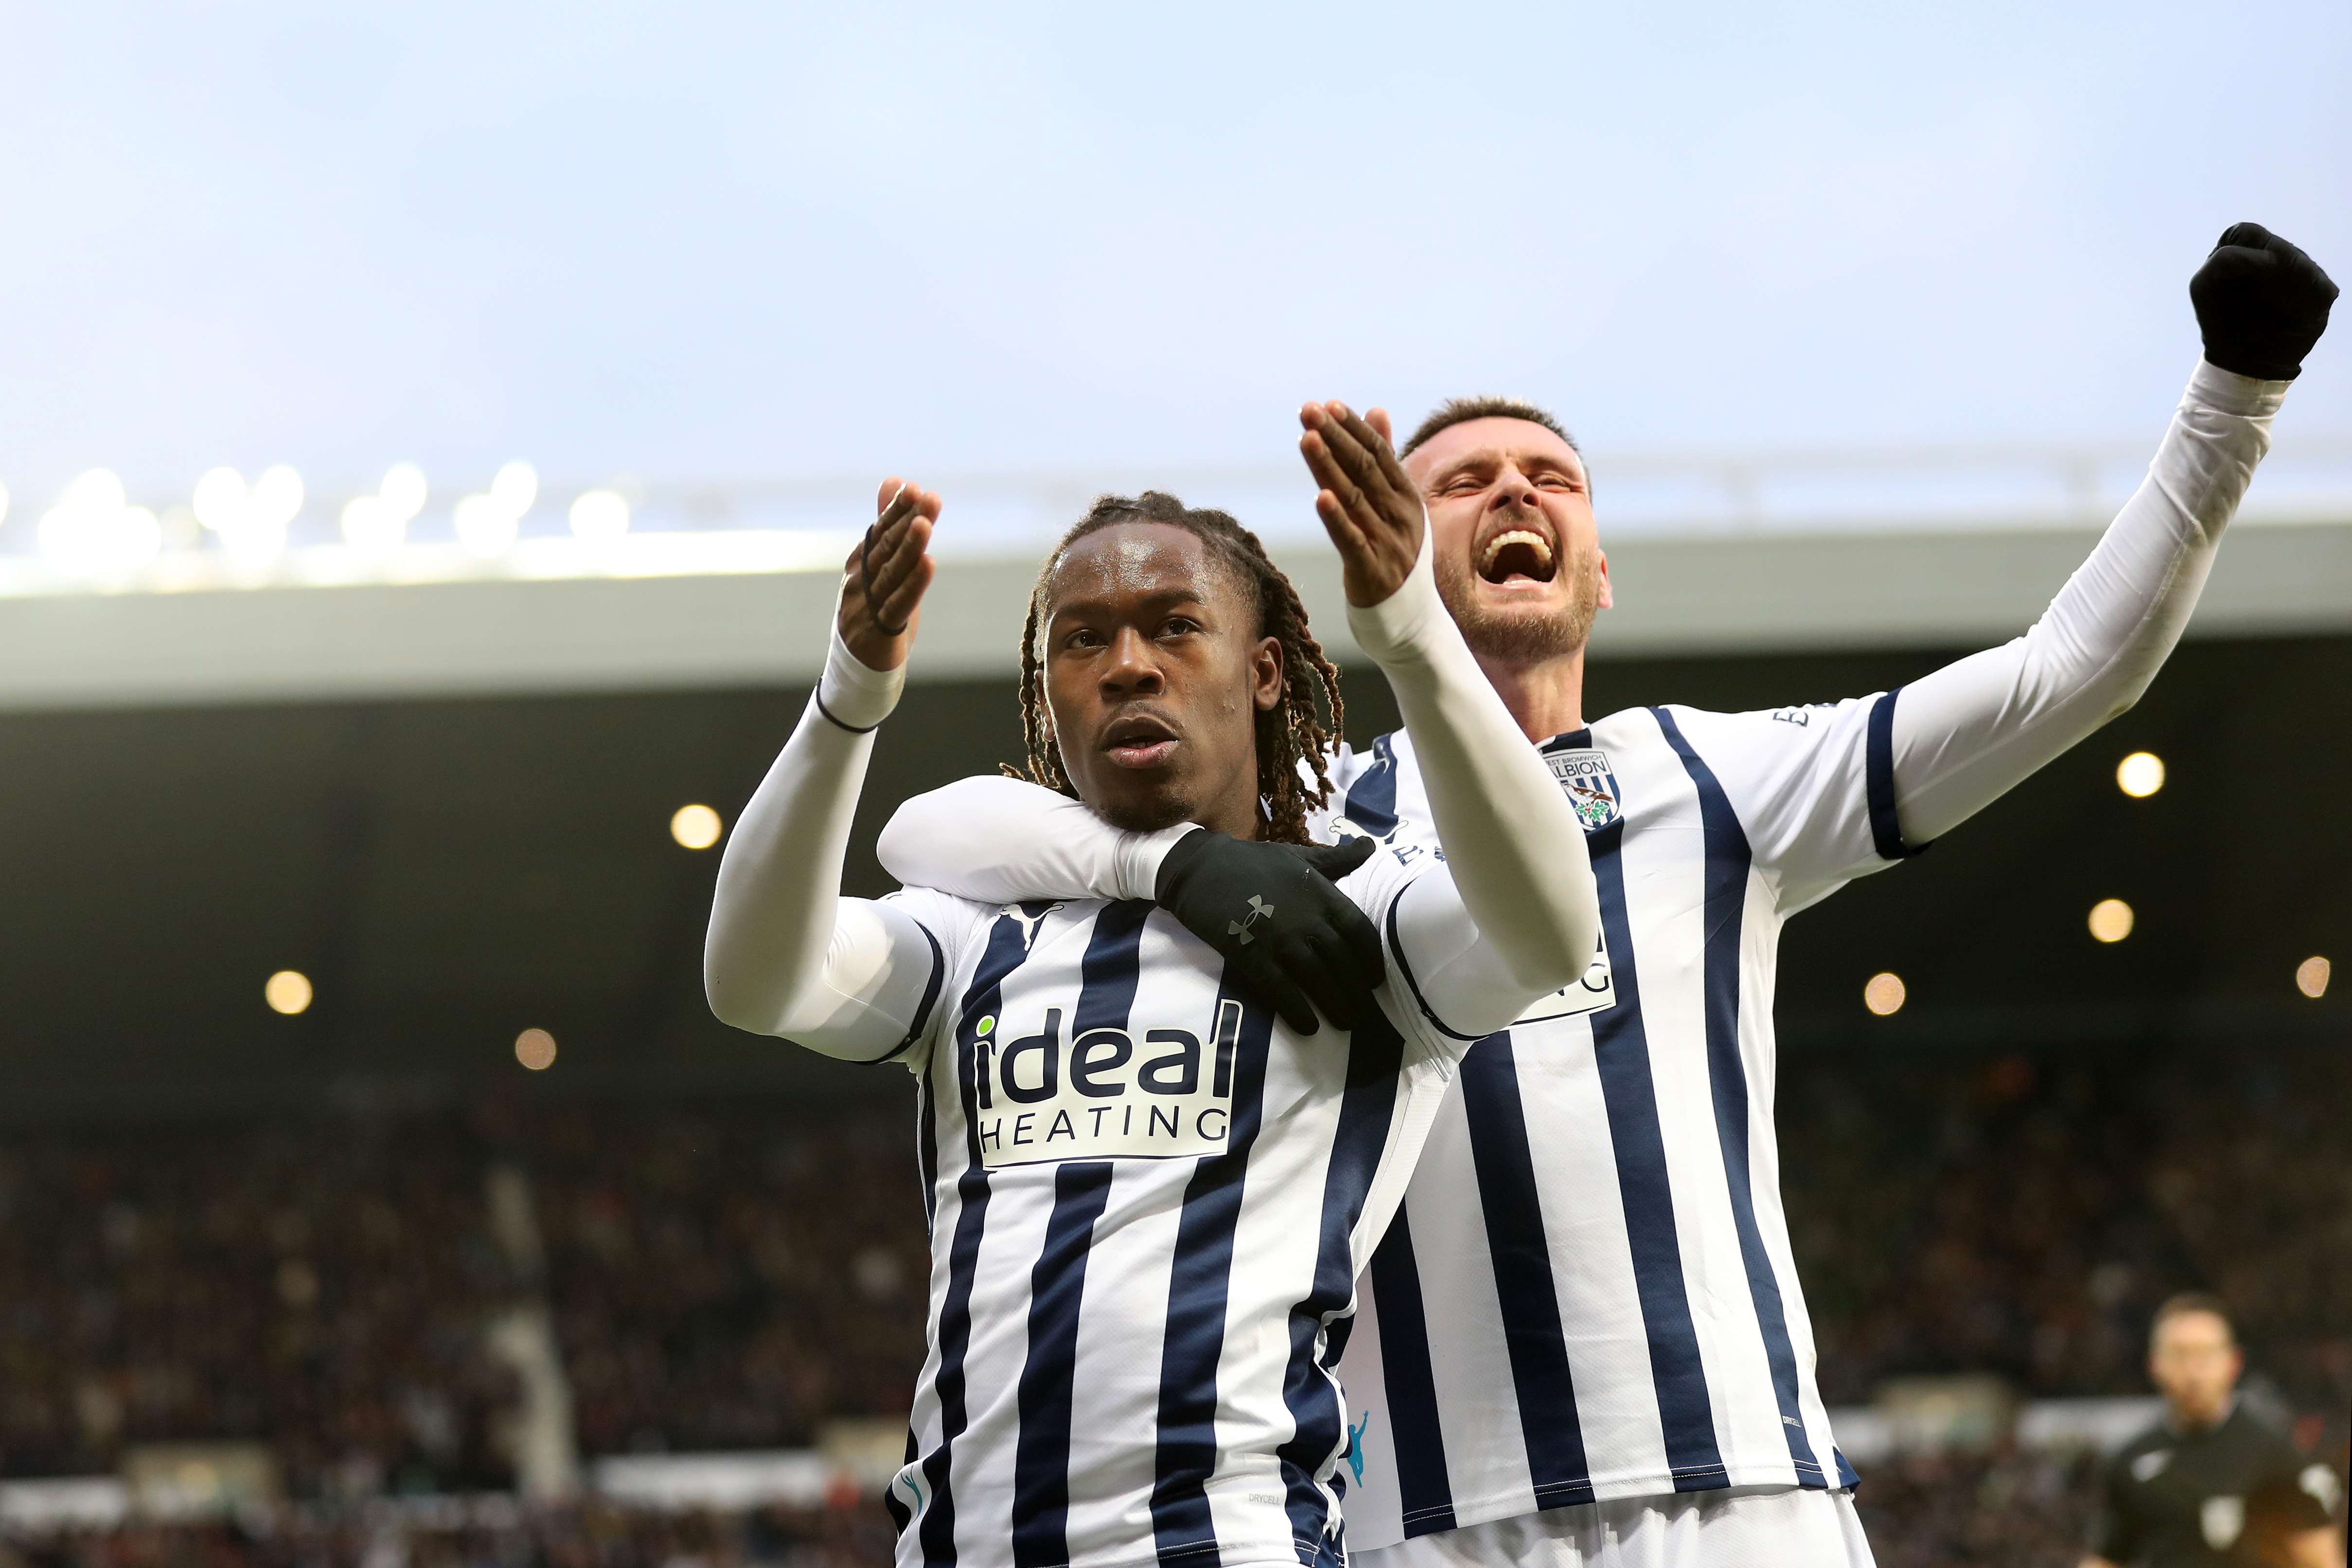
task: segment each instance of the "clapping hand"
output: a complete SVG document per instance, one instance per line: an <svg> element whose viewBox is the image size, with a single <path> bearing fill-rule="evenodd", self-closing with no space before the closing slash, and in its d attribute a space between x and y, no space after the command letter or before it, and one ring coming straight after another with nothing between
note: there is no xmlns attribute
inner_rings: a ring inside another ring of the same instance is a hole
<svg viewBox="0 0 2352 1568"><path fill-rule="evenodd" d="M837 624L842 641L859 663L873 670L894 670L905 662L910 650L921 600L933 577L936 565L927 552L928 538L940 511L940 497L894 477L884 481L877 495L877 517L845 561Z"/></svg>
<svg viewBox="0 0 2352 1568"><path fill-rule="evenodd" d="M1418 559L1426 525L1422 497L1392 450L1389 420L1381 409L1360 418L1341 402L1307 403L1299 414L1305 430L1299 448L1321 489L1316 499L1317 511L1342 559L1343 583L1349 604L1361 608L1381 603L1400 589Z"/></svg>

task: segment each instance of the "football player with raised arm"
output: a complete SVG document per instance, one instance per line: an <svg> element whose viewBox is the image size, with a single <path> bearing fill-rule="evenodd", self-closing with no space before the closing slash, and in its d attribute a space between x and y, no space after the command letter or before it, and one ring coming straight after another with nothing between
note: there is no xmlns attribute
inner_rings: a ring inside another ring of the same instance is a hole
<svg viewBox="0 0 2352 1568"><path fill-rule="evenodd" d="M1725 715L1665 705L1586 721L1581 707L1586 637L1611 594L1581 456L1549 413L1508 399L1455 401L1432 414L1403 449L1430 513L1440 593L1518 730L1574 803L1601 896L1603 941L1581 978L1469 1049L1395 1223L1374 1259L1342 1373L1350 1403L1349 1544L1362 1568L1435 1568L1440 1563L1822 1565L1871 1561L1813 1375L1815 1351L1780 1205L1770 1007L1780 925L1848 881L1915 854L2136 702L2180 634L2287 388L2324 327L2336 288L2304 253L2252 224L2228 230L2189 285L2206 349L2142 486L2032 629L1901 689L1830 705ZM1168 836L1116 835L1055 797L1005 779L969 779L908 804L884 833L881 858L894 874L981 898L1149 891ZM1399 733L1339 760L1340 820L1391 844L1427 842L1430 799L1418 737Z"/></svg>
<svg viewBox="0 0 2352 1568"><path fill-rule="evenodd" d="M887 481L872 531L848 563L827 667L803 718L737 825L721 865L705 956L708 997L722 1020L854 1061L902 1061L918 1078L919 1163L933 1247L927 1344L905 1465L889 1489L901 1568L1338 1567L1343 1558L1337 1473L1349 1437L1337 1375L1360 1271L1391 1218L1461 1051L1580 972L1598 938L1598 901L1571 810L1487 684L1438 598L1420 497L1384 441L1337 403L1316 411L1307 452L1342 563L1352 630L1394 684L1428 783L1429 836L1350 852L1339 884L1366 946L1351 949L1301 858L1249 853L1260 840L1302 843L1326 760L1318 693L1339 718L1333 678L1288 582L1234 519L1158 495L1102 498L1049 556L1033 596L1023 651L1033 762L1115 831L1196 828L1160 868L1169 897L1192 912L1224 908L1243 946L1286 952L1337 1028L1285 1021L1175 915L1150 898L973 902L913 886L877 903L839 896L840 871L874 731L890 714L910 653L939 497Z"/></svg>

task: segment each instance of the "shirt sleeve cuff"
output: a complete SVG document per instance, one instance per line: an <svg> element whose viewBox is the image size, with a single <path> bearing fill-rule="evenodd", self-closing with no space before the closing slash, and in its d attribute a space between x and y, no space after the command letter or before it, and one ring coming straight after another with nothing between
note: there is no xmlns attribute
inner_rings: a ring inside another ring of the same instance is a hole
<svg viewBox="0 0 2352 1568"><path fill-rule="evenodd" d="M904 686L905 665L887 671L875 671L859 662L842 640L836 624L832 632L826 664L817 690L817 701L825 716L845 728L860 731L875 728L893 711Z"/></svg>
<svg viewBox="0 0 2352 1568"><path fill-rule="evenodd" d="M2188 388L2188 397L2217 412L2238 416L2266 417L2279 411L2291 382L2284 381L2264 381L2232 372L2200 359Z"/></svg>
<svg viewBox="0 0 2352 1568"><path fill-rule="evenodd" d="M1129 899L1155 900L1159 872L1170 849L1185 835L1200 830L1200 825L1187 822L1150 833L1121 832L1114 857L1119 896Z"/></svg>
<svg viewBox="0 0 2352 1568"><path fill-rule="evenodd" d="M1426 633L1433 622L1446 613L1434 582L1432 530L1425 525L1419 556L1404 581L1390 597L1370 607L1348 606L1349 630L1365 653L1381 665L1426 658Z"/></svg>

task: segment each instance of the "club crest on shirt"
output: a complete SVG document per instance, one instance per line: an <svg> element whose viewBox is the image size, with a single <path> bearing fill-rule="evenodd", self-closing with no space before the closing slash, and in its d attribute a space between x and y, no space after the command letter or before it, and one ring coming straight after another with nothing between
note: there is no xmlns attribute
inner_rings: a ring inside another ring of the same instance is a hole
<svg viewBox="0 0 2352 1568"><path fill-rule="evenodd" d="M1544 753L1544 760L1567 796L1582 826L1590 833L1618 821L1622 811L1619 786L1605 753L1597 749L1586 748Z"/></svg>

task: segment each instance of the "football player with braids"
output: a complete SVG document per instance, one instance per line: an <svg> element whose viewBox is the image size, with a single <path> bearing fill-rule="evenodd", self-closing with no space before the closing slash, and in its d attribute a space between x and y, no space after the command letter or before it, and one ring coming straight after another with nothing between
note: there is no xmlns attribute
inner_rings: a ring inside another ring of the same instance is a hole
<svg viewBox="0 0 2352 1568"><path fill-rule="evenodd" d="M1580 973L1599 939L1599 901L1569 804L1486 683L1440 601L1421 500L1381 430L1335 403L1307 410L1304 449L1341 569L1355 639L1386 671L1420 750L1435 829L1432 845L1305 848L1307 813L1328 795L1327 750L1341 715L1335 676L1288 582L1233 518L1155 494L1101 501L1050 556L1033 594L1022 647L1029 767L1058 806L1139 844L1157 866L1152 897L984 903L913 886L878 902L840 896L841 868L874 732L895 706L933 567L926 549L940 498L886 481L873 528L847 563L828 663L810 706L729 839L706 947L707 992L722 1020L858 1063L900 1062L917 1076L919 1150L932 1248L928 1339L905 1464L889 1489L901 1568L1139 1568L1171 1561L1244 1568L1339 1568L1349 1416L1334 1369L1351 1326L1358 1277L1388 1226L1463 1049Z"/></svg>
<svg viewBox="0 0 2352 1568"><path fill-rule="evenodd" d="M1255 723L1260 790L1268 816L1265 841L1305 846L1308 811L1324 806L1329 798L1328 752L1345 720L1338 672L1312 633L1296 589L1267 556L1258 538L1223 511L1185 508L1172 495L1149 490L1138 498L1103 496L1063 538L1041 568L1024 623L1021 649L1021 700L1028 779L1066 795L1075 795L1054 740L1040 684L1039 615L1055 564L1076 542L1103 528L1139 519L1165 523L1193 533L1256 597L1260 632L1281 643L1284 652L1284 692L1278 706L1260 713ZM1330 714L1328 727L1318 716L1319 711ZM1007 776L1023 776L1008 765Z"/></svg>
<svg viewBox="0 0 2352 1568"><path fill-rule="evenodd" d="M1360 1321L1341 1367L1350 1401L1349 1549L1354 1568L1660 1568L1675 1563L1864 1568L1872 1559L1814 1373L1814 1345L1779 1194L1772 994L1782 925L1847 883L1915 855L2133 705L2180 636L2293 380L2325 329L2336 288L2311 256L2258 225L2227 229L2188 287L2204 350L2143 484L2033 628L1890 693L1730 715L1665 704L1589 719L1582 707L1587 636L1613 597L1583 457L1552 414L1517 399L1464 398L1437 408L1402 447L1402 468L1428 508L1439 597L1516 722L1512 747L1543 758L1580 820L1557 848L1598 879L1605 944L1589 970L1467 1050L1400 1214L1367 1272ZM1129 897L1156 885L1152 848L1029 786L983 777L912 801L881 835L881 862L900 878L977 898ZM1334 764L1332 824L1423 848L1438 791L1418 723ZM1221 856L1240 886L1251 854L1283 867L1283 851L1235 843ZM2063 386L2065 365L2020 365L2021 392ZM1192 927L1213 946L1237 946L1246 928L1234 921Z"/></svg>

